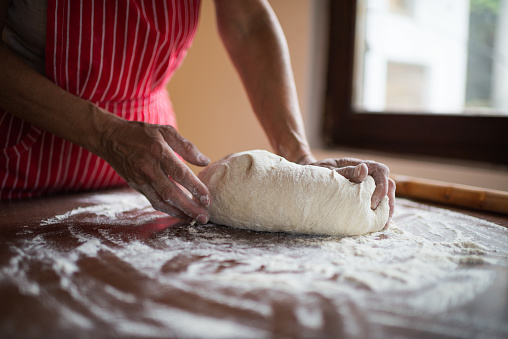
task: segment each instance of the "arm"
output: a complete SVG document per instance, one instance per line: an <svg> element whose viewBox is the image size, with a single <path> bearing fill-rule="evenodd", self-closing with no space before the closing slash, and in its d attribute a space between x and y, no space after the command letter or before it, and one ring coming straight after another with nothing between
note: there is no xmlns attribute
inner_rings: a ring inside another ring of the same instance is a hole
<svg viewBox="0 0 508 339"><path fill-rule="evenodd" d="M305 133L291 67L289 53L284 35L277 18L266 0L245 0L241 1L215 0L216 12L219 32L225 46L243 82L252 106L275 152L291 161L303 164L312 164L332 168L353 182L362 182L368 175L372 175L376 183L376 189L372 198L372 208L377 208L382 198L387 195L390 197L391 213L393 213L395 197L395 186L393 181L388 178L389 170L385 165L375 162L349 158L339 159L328 159L317 163L310 150Z"/></svg>
<svg viewBox="0 0 508 339"><path fill-rule="evenodd" d="M223 42L242 80L254 111L264 130L275 152L291 161L296 162L306 157L313 160L304 130L289 57L289 53L284 35L275 15L267 2L258 0L238 1L216 0L216 13L219 32Z"/></svg>
<svg viewBox="0 0 508 339"><path fill-rule="evenodd" d="M36 126L83 147L106 160L131 186L145 195L156 209L184 219L196 219L200 222L207 222L208 214L202 205L206 206L209 202L207 189L188 168L176 156L175 151L191 163L203 166L209 162L191 143L184 139L171 127L128 121L107 112L91 103L69 93L57 86L34 70L15 54L2 44L0 48L0 106L16 116ZM2 0L0 4L0 30L3 31L7 11L10 1ZM196 203L185 195L174 182L168 179L168 175L192 193L201 203Z"/></svg>

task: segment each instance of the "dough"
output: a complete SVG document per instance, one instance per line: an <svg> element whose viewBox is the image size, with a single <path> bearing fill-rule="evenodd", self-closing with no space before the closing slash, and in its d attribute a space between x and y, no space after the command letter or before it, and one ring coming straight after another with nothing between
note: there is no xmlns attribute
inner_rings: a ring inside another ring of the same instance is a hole
<svg viewBox="0 0 508 339"><path fill-rule="evenodd" d="M376 210L371 209L371 196L375 187L374 179L370 176L361 184L353 183L332 170L322 167L292 163L281 157L263 150L254 150L231 155L211 165L199 173L199 177L211 192L210 220L217 224L258 231L283 232L342 236L363 234L381 230L387 222L389 215L388 197L384 198Z"/></svg>

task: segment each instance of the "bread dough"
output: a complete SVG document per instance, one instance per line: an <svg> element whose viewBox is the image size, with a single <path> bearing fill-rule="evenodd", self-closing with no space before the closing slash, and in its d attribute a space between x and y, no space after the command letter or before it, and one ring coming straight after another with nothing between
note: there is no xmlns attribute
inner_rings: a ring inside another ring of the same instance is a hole
<svg viewBox="0 0 508 339"><path fill-rule="evenodd" d="M353 183L336 172L323 167L296 164L272 153L261 150L254 150L231 155L211 165L199 173L199 177L211 192L210 220L217 224L252 230L275 232L283 232L342 236L363 234L381 230L387 222L389 215L388 197L384 198L376 210L371 210L371 197L375 187L374 179L370 176L361 184Z"/></svg>

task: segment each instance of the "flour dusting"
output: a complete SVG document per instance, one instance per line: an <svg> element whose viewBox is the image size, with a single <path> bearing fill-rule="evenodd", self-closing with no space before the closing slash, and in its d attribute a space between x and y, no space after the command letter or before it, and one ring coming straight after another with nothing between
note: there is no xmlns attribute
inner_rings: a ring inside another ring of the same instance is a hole
<svg viewBox="0 0 508 339"><path fill-rule="evenodd" d="M31 304L46 311L69 326L86 332L98 326L107 327L111 336L134 337L176 337L203 338L269 337L273 333L306 337L311 337L340 325L344 335L359 337L369 336L375 326L400 326L402 318L413 315L432 317L435 326L426 330L439 335L455 335L460 327L474 322L489 333L508 334L508 325L455 315L449 311L459 309L477 298L493 284L496 278L495 268L508 267L508 230L492 223L461 214L400 199L394 218L396 225L384 231L362 236L340 238L246 231L213 225L185 225L152 210L145 199L134 193L95 195L83 202L84 206L39 222L41 226L9 244L10 258L0 269L0 286L15 286L18 293L30 299ZM62 236L69 240L65 244L60 241Z"/></svg>
<svg viewBox="0 0 508 339"><path fill-rule="evenodd" d="M134 195L115 193L117 194L96 194L86 199L82 199L80 202L90 206L84 207L80 207L71 210L63 214L47 219L41 221L41 225L50 225L72 220L73 217L78 216L86 222L94 223L105 222L109 224L140 224L165 215L154 213L147 199L141 195ZM132 211L139 212L133 217L130 216ZM89 216L84 218L82 216Z"/></svg>

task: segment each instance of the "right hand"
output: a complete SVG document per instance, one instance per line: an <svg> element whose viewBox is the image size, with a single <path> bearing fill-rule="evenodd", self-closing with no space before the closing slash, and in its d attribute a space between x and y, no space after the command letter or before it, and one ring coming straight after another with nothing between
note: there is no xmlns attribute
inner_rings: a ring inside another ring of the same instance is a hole
<svg viewBox="0 0 508 339"><path fill-rule="evenodd" d="M210 203L210 195L208 189L179 158L176 153L191 164L205 166L209 164L209 159L198 151L197 147L178 134L175 128L170 126L150 124L142 122L130 121L117 119L108 125L101 141L101 149L98 154L110 164L117 173L133 188L147 197L154 209L184 220L190 221L195 220L203 225L209 221L209 215L206 209ZM190 192L195 199L193 199L180 188L182 187Z"/></svg>
<svg viewBox="0 0 508 339"><path fill-rule="evenodd" d="M328 168L337 172L352 182L359 183L363 182L369 174L373 177L376 187L372 195L371 202L371 208L376 209L384 197L388 195L389 201L389 218L385 227L389 225L393 215L395 207L395 194L396 186L394 180L389 178L390 170L386 165L373 161L367 161L354 158L327 159L319 161L313 161L314 158L309 156L308 158L302 158L298 163L307 164Z"/></svg>

